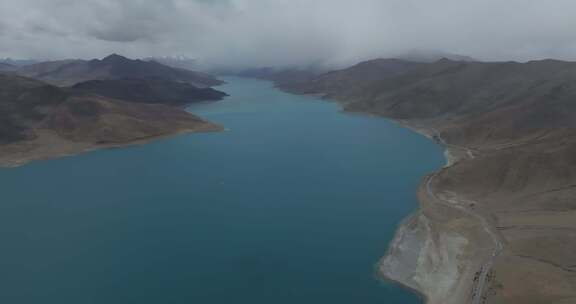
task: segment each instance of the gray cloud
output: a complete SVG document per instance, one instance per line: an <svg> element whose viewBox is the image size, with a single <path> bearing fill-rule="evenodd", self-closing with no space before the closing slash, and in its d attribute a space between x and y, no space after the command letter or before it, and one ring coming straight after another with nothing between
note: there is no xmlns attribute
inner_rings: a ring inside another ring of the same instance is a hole
<svg viewBox="0 0 576 304"><path fill-rule="evenodd" d="M539 0L269 0L164 0L160 1L138 0L0 0L0 57L79 58L99 57L115 52L137 57L168 55L190 55L210 64L231 65L289 65L322 62L326 64L347 64L374 57L391 56L413 49L434 49L467 55L486 60L525 60L549 57L576 60L576 2L572 0L543 1Z"/></svg>

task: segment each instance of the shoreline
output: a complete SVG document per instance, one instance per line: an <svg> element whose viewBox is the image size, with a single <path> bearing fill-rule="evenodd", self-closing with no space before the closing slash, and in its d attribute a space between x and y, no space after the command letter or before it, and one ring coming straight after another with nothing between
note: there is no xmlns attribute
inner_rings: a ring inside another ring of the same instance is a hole
<svg viewBox="0 0 576 304"><path fill-rule="evenodd" d="M207 121L206 124L195 128L189 128L177 130L168 133L137 138L126 142L110 143L101 144L85 142L75 142L59 138L53 134L43 136L53 137L47 140L56 140L63 148L58 151L39 152L46 146L41 143L36 143L37 139L29 141L14 143L6 145L16 150L23 149L20 151L13 151L12 155L30 154L26 156L7 156L0 154L0 169L7 169L21 167L37 161L43 161L75 156L100 150L117 149L143 145L153 142L186 134L220 132L225 131L225 127ZM26 146L31 146L32 149L25 150Z"/></svg>
<svg viewBox="0 0 576 304"><path fill-rule="evenodd" d="M376 263L375 268L375 272L377 280L381 281L381 282L394 285L406 290L414 294L422 300L422 303L428 303L428 296L419 290L408 285L404 282L387 276L381 269L385 258L390 255L393 249L393 244L398 240L397 236L401 234L403 229L407 226L408 222L412 221L419 214L419 208L413 212L409 215L402 219L402 220L397 226L395 231L396 235L391 241L388 247L385 255Z"/></svg>
<svg viewBox="0 0 576 304"><path fill-rule="evenodd" d="M406 282L399 279L392 278L383 271L384 264L386 259L392 256L392 253L402 240L402 236L406 233L407 227L411 221L416 221L422 209L421 203L419 199L417 209L403 219L398 225L395 231L395 235L390 242L388 246L387 251L378 262L376 265L377 277L380 281L391 283L411 292L420 298L422 302L426 304L430 302L431 299L423 291L411 286ZM371 116L378 118L383 118L397 124L402 127L412 131L428 139L443 148L446 164L437 170L423 177L418 187L419 188L424 184L428 176L435 174L444 168L450 167L461 160L456 157L451 157L450 148L445 146L442 142L435 140L433 136L424 129L415 127L404 121L391 119L373 114L367 113ZM358 112L352 112L354 113L363 114Z"/></svg>
<svg viewBox="0 0 576 304"><path fill-rule="evenodd" d="M420 298L424 304L448 304L447 299L434 299L429 294L408 282L411 278L406 277L402 278L395 278L390 273L386 273L385 266L386 261L395 258L393 252L403 245L405 246L403 238L414 231L409 231L410 224L419 225L418 217L425 217L423 204L427 204L419 194L418 199L418 207L411 213L401 220L396 229L394 236L388 245L387 251L375 265L377 279L383 282L390 283L398 286L414 294ZM462 161L465 161L477 157L469 149L448 144L442 138L434 127L414 123L404 120L398 120L368 112L350 111L344 107L341 111L345 114L350 115L368 116L374 118L385 119L397 125L420 135L428 139L442 148L445 160L445 165L430 173L424 176L417 189L417 194L421 193L423 188L427 187L427 183L432 177ZM433 232L429 231L425 238L418 239L419 245L428 243ZM404 275L408 276L416 272L416 263L413 269L404 269ZM424 245L419 248L409 248L415 251L421 251L425 250ZM450 208L461 211L455 206L450 206ZM455 281L457 283L462 279L458 276ZM462 304L457 301L449 304ZM341 102L336 100L341 105L345 105ZM427 230L432 230L428 226ZM417 229L413 229L418 233Z"/></svg>
<svg viewBox="0 0 576 304"><path fill-rule="evenodd" d="M488 219L484 215L476 212L471 208L465 207L460 204L457 198L449 200L438 198L439 194L434 191L430 185L438 174L462 161L470 160L476 157L471 149L447 144L441 137L438 131L432 127L415 126L405 121L394 120L382 117L397 123L401 126L411 130L431 140L443 148L446 161L445 166L425 176L419 186L419 193L424 187L431 200L445 200L444 206L463 212L466 216L477 217L483 229L495 243L495 248L486 263L479 258L468 260L454 260L456 268L460 267L459 262L474 264L481 264L480 270L476 275L474 280L466 286L470 291L471 296L470 303L477 304L481 301L488 275L494 260L503 249L503 245L498 238L497 233L492 231L496 227L488 224ZM413 222L418 221L417 216L427 217L424 213L424 204L432 204L426 208L433 208L434 203L429 202L423 197L419 197L419 207L398 225L395 236L390 243L386 253L377 264L377 275L381 280L394 283L409 291L414 293L422 299L424 304L441 304L462 303L458 295L437 299L417 287L411 285L410 279L417 285L418 267L422 267L420 255L417 260L412 269L405 269L407 277L393 277L394 274L387 266L396 261L398 267L404 266L400 258L402 254L394 254L394 251L404 246L404 251L411 250L426 254L424 246L419 248L410 247L404 239L406 235L411 233L415 234L419 232L416 228L411 231L409 225ZM422 244L436 241L431 239L432 234L441 238L445 231L435 231L427 226L427 234L418 240ZM457 293L454 288L461 283L465 285L466 273L462 271L457 273L449 287L452 292ZM464 237L466 244L474 246L476 240ZM441 252L451 247L444 248L434 248Z"/></svg>

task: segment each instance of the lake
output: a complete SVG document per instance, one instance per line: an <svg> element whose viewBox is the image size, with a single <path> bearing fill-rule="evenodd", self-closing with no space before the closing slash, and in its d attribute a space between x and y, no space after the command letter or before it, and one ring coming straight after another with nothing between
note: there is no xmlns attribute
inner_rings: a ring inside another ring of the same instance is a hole
<svg viewBox="0 0 576 304"><path fill-rule="evenodd" d="M416 188L424 175L442 166L444 162L441 148L424 137L384 119L343 113L337 104L308 96L294 96L275 89L270 82L239 78L226 78L227 84L218 88L232 95L223 101L192 105L190 111L228 128L226 132L182 135L145 145L99 151L54 160L37 162L18 168L0 170L1 197L0 202L0 302L18 304L128 304L188 303L305 304L403 304L422 303L417 296L397 286L378 281L374 266L384 254L399 222L417 208Z"/></svg>

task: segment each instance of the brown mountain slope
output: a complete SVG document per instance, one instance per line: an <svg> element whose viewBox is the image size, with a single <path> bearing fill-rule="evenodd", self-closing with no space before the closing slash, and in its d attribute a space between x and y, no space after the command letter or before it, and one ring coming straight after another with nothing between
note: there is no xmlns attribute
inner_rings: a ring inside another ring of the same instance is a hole
<svg viewBox="0 0 576 304"><path fill-rule="evenodd" d="M171 81L188 83L198 87L208 87L222 84L222 82L209 75L192 71L170 67L153 61L133 60L119 55L113 54L101 60L96 59L88 61L82 60L68 60L38 63L22 67L18 70L18 74L28 77L38 79L51 84L61 86L71 86L78 83L93 80L112 80L128 78L160 78Z"/></svg>
<svg viewBox="0 0 576 304"><path fill-rule="evenodd" d="M178 108L159 104L141 104L58 88L35 80L18 76L0 75L0 166L18 165L32 160L51 158L98 148L135 143L184 132L220 130L219 127Z"/></svg>
<svg viewBox="0 0 576 304"><path fill-rule="evenodd" d="M383 275L421 292L432 304L563 304L576 302L576 204L576 63L548 60L520 63L509 62L495 63L461 62L442 60L402 71L392 76L382 69L382 79L364 81L347 70L335 72L340 77L321 86L314 85L327 75L306 84L345 104L346 110L374 114L394 119L433 138L446 147L449 165L424 179L419 192L421 207L399 230L388 255L383 259L380 268Z"/></svg>
<svg viewBox="0 0 576 304"><path fill-rule="evenodd" d="M321 94L325 95L329 98L333 96L342 98L345 95L350 96L358 88L387 79L411 70L422 65L421 63L405 61L396 59L376 59L369 61L360 63L349 68L342 70L329 72L318 76L310 80L304 79L298 82L294 81L290 84L280 84L280 87L288 91L303 94Z"/></svg>
<svg viewBox="0 0 576 304"><path fill-rule="evenodd" d="M161 79L147 78L149 79L129 79L107 80L93 80L77 84L71 88L77 92L81 92L90 93L106 97L142 103L148 103L152 104L157 103L169 105L184 105L195 102L222 100L227 94L211 88L198 88L191 84L182 82L177 82Z"/></svg>

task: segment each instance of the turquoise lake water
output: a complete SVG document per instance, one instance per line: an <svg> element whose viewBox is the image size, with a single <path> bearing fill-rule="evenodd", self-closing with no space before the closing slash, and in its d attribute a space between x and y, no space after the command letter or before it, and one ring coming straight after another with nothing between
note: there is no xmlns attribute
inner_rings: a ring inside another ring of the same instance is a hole
<svg viewBox="0 0 576 304"><path fill-rule="evenodd" d="M21 304L153 304L191 303L208 304L309 304L405 304L420 303L418 297L401 288L378 281L374 271L375 264L384 253L398 223L416 208L415 190L422 177L443 165L442 149L425 138L382 119L341 113L338 105L310 97L289 95L274 89L269 82L231 77L220 89L232 95L222 102L193 105L190 110L227 128L227 132L183 135L141 146L99 151L72 157L34 163L18 168L0 170L0 303Z"/></svg>

